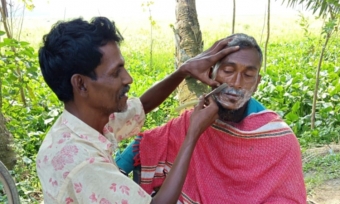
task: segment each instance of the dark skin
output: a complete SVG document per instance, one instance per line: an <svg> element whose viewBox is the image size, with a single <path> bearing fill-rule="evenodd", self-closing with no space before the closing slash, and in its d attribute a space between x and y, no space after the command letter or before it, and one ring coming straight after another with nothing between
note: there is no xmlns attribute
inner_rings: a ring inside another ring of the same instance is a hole
<svg viewBox="0 0 340 204"><path fill-rule="evenodd" d="M65 103L65 109L72 114L99 132L103 134L103 128L108 122L110 113L124 111L127 107L126 103L128 98L126 94L133 80L124 66L124 59L116 42L110 42L99 48L103 54L100 65L94 70L98 79L94 80L84 75L75 74L70 78L73 88L74 100ZM140 97L145 113L149 112L161 104L188 75L192 76L211 86L218 86L220 83L209 78L209 73L210 69L214 64L225 56L239 49L238 47L225 48L229 41L225 39L217 42L209 49L196 57L189 60L182 65L173 73L149 89ZM213 99L209 98L209 105L204 105L204 99L201 98L191 117L191 124L188 130L186 137L170 173L169 174L158 194L153 198L152 203L176 203L180 194L188 169L191 156L197 141L202 132L214 122L218 118L217 114L218 108Z"/></svg>
<svg viewBox="0 0 340 204"><path fill-rule="evenodd" d="M261 76L259 73L261 66L261 60L259 54L255 48L243 48L239 50L230 54L222 59L217 72L215 80L221 83L227 83L231 87L237 90L242 90L250 96L257 90L257 87L261 80ZM227 95L224 99L224 103L218 103L219 109L219 117L222 121L229 122L240 122L244 118L244 114L246 110L247 104L250 98L242 97L236 97ZM243 104L238 109L238 105L243 103Z"/></svg>

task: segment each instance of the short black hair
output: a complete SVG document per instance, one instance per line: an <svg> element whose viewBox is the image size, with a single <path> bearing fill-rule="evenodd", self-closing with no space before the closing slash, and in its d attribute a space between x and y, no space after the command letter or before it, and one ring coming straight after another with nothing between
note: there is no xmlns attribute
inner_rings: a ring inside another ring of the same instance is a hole
<svg viewBox="0 0 340 204"><path fill-rule="evenodd" d="M52 28L50 32L43 37L43 44L39 50L39 62L41 71L45 81L48 85L61 101L66 102L73 100L73 90L71 82L71 77L75 74L81 74L90 77L94 80L96 80L95 68L99 65L102 57L102 54L99 49L101 47L112 41L119 43L124 39L116 27L114 22L105 17L95 17L88 22L80 18L68 21L58 21Z"/></svg>

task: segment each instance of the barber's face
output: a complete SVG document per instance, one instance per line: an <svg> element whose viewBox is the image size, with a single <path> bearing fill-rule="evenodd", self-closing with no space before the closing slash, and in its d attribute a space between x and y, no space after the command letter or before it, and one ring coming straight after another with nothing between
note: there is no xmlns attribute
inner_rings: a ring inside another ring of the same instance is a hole
<svg viewBox="0 0 340 204"><path fill-rule="evenodd" d="M257 89L257 87L261 79L261 75L259 75L259 71L261 66L259 54L255 48L245 48L230 54L221 60L217 71L215 80L221 83L227 83L228 87L217 94L215 96L218 101L224 108L232 110L236 110L244 106L246 102L250 99L252 95Z"/></svg>
<svg viewBox="0 0 340 204"><path fill-rule="evenodd" d="M97 76L97 80L88 79L88 87L90 95L89 100L89 105L104 113L109 115L114 112L119 112L124 111L127 107L127 93L129 90L129 86L132 82L132 78L127 71L124 66L125 62L122 56L119 48L116 42L110 42L100 48L103 54L100 65L94 70Z"/></svg>

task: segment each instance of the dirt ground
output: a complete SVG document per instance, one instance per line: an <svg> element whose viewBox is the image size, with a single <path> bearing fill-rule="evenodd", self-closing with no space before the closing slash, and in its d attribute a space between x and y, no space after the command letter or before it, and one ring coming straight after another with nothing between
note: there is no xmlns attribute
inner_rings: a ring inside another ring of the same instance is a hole
<svg viewBox="0 0 340 204"><path fill-rule="evenodd" d="M340 204L340 178L338 179L328 180L321 185L313 189L312 193L308 197L308 204Z"/></svg>
<svg viewBox="0 0 340 204"><path fill-rule="evenodd" d="M311 190L308 196L308 204L340 204L340 178L336 178L338 179L334 179L325 181L320 185L319 185ZM309 159L311 156L320 155L318 156L325 155L329 152L329 146L325 146L327 147L315 148L307 151L307 152L304 156L304 162L308 162L308 157ZM340 145L334 145L330 146L333 150L335 152L340 152Z"/></svg>

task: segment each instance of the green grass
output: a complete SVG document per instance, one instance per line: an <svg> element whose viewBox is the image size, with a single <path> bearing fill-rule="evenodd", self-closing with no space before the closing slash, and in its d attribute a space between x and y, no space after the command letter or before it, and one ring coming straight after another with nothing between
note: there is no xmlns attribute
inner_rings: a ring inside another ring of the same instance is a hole
<svg viewBox="0 0 340 204"><path fill-rule="evenodd" d="M326 156L316 156L306 163L304 163L303 169L305 173L305 181L307 189L307 191L310 191L317 186L321 184L325 181L337 178L340 178L340 153L335 153L331 154L327 154Z"/></svg>

